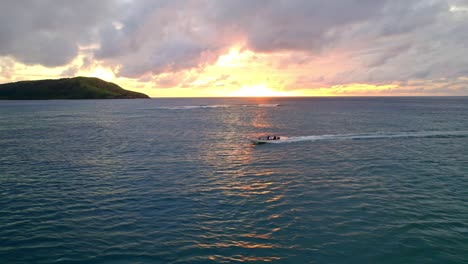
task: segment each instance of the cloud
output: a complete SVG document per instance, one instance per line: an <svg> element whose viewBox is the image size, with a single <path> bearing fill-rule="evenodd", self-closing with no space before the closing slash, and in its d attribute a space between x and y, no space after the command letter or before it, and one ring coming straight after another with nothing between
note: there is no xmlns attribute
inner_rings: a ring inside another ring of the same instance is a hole
<svg viewBox="0 0 468 264"><path fill-rule="evenodd" d="M184 70L215 62L218 56L232 44L230 36L224 36L218 25L207 23L205 16L206 11L203 7L204 1L136 1L129 12L121 18L122 28L107 27L101 31L101 49L96 52L97 58L121 64L122 68L119 74L129 77L134 77L148 73L160 74L166 72Z"/></svg>
<svg viewBox="0 0 468 264"><path fill-rule="evenodd" d="M293 50L318 52L333 42L339 32L351 26L379 16L387 1L364 1L356 0L334 1L316 1L305 0L293 1L281 0L279 1L255 1L253 8L245 1L217 1L217 10L220 14L217 23L240 27L239 30L245 34L248 41L249 48L261 52L271 52L285 50Z"/></svg>
<svg viewBox="0 0 468 264"><path fill-rule="evenodd" d="M76 76L76 75L79 71L79 67L75 65L73 65L71 66L66 68L60 75L62 77L72 77Z"/></svg>
<svg viewBox="0 0 468 264"><path fill-rule="evenodd" d="M359 5L360 0L334 1L265 1L204 0L188 1L159 1L149 4L145 1L136 1L131 11L121 18L122 29L109 26L101 32L101 49L97 53L98 58L111 60L122 65L121 75L132 77L151 72L155 74L191 68L214 62L217 57L228 50L233 44L242 43L247 48L257 52L296 51L318 52L333 40L334 36L330 32L379 15L379 10L383 8L385 1L364 1L364 5Z"/></svg>
<svg viewBox="0 0 468 264"><path fill-rule="evenodd" d="M140 79L148 78L159 87L191 87L186 78L177 79L187 71L203 69L216 63L220 55L225 54L234 46L250 51L262 58L270 56L267 66L279 71L290 71L292 81L284 81L290 89L340 85L350 83L368 83L375 84L406 83L411 80L437 80L443 78L454 80L468 75L468 62L465 58L468 51L468 1L464 0L281 0L139 0L63 1L41 0L19 1L7 0L2 2L0 13L0 56L8 57L27 64L39 64L51 67L67 64L77 56L82 46L95 44L95 48L89 50L90 56L104 65L111 66L119 76ZM73 68L69 68L67 74L73 74ZM247 71L256 70L245 65ZM255 64L260 64L260 58Z"/></svg>
<svg viewBox="0 0 468 264"><path fill-rule="evenodd" d="M96 29L107 23L114 13L113 5L119 1L102 0L98 1L87 0L79 1L65 0L61 1L45 0L36 0L24 1L6 0L1 2L0 17L0 55L13 57L18 61L28 64L39 64L51 67L65 65L75 58L78 53L79 45L91 43L98 40Z"/></svg>
<svg viewBox="0 0 468 264"><path fill-rule="evenodd" d="M10 79L14 70L14 61L10 59L6 59L4 60L0 60L0 77L7 79Z"/></svg>

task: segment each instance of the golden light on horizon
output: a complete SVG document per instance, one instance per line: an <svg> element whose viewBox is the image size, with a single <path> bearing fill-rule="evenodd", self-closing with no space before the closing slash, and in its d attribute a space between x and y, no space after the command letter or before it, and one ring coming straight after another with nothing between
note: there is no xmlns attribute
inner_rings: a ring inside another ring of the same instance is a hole
<svg viewBox="0 0 468 264"><path fill-rule="evenodd" d="M286 92L284 92L276 91L270 88L263 84L258 84L260 85L247 86L243 86L239 89L227 95L229 96L236 97L268 97L282 96L286 96L290 95Z"/></svg>
<svg viewBox="0 0 468 264"><path fill-rule="evenodd" d="M203 70L192 69L178 72L160 74L144 79L130 78L119 76L115 69L98 60L84 65L85 55L80 55L69 64L65 66L51 68L39 65L28 65L6 58L6 64L11 64L7 75L0 77L0 83L5 83L13 81L49 79L78 76L96 77L119 85L126 89L144 93L152 97L270 97L293 96L381 96L385 95L404 96L423 94L415 92L414 87L418 87L419 83L408 83L408 91L403 90L398 83L384 84L346 83L339 85L328 85L322 81L329 79L327 72L343 71L335 62L341 60L341 57L329 57L322 59L314 59L310 63L299 65L289 61L292 55L285 54L275 55L259 53L233 46L218 58L214 64L204 66ZM166 84L158 81L167 79ZM294 56L293 61L298 60Z"/></svg>
<svg viewBox="0 0 468 264"><path fill-rule="evenodd" d="M289 68L281 69L276 68L270 63L276 60L264 54L257 54L247 50L243 50L233 47L225 54L221 56L215 64L205 67L202 72L193 71L181 72L169 77L176 80L174 87L158 87L155 83L155 77L144 81L139 79L127 78L116 75L111 67L102 64L97 61L86 67L82 67L82 57L78 57L67 66L50 68L39 65L28 65L12 61L11 75L0 79L1 84L11 81L48 79L78 76L96 77L119 85L126 89L144 93L152 97L270 97L293 96L380 96L384 95L403 96L419 95L412 90L412 85L417 87L418 83L411 84L407 93L397 83L376 85L363 83L351 83L328 86L322 84L318 81L309 86L305 83L297 82L299 75L306 76L308 72L316 68L321 70L321 64L308 67L290 65ZM69 69L76 68L80 70L64 74ZM332 71L334 65L330 64L325 68Z"/></svg>

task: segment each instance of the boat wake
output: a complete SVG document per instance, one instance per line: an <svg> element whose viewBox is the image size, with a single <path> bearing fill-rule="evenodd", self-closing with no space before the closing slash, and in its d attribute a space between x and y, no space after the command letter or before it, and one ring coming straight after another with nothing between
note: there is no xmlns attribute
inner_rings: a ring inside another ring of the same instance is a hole
<svg viewBox="0 0 468 264"><path fill-rule="evenodd" d="M246 104L238 105L234 104L230 105L223 104L219 105L195 105L181 106L161 107L155 109L166 110L184 110L201 109L205 109L224 108L247 107L255 107L259 108L266 107L277 107L281 105L279 104Z"/></svg>
<svg viewBox="0 0 468 264"><path fill-rule="evenodd" d="M161 107L156 109L169 110L185 110L198 109L217 108L227 108L231 106L229 105L196 105L192 106L181 106L165 107Z"/></svg>
<svg viewBox="0 0 468 264"><path fill-rule="evenodd" d="M292 143L296 142L313 141L330 141L353 140L383 139L402 138L445 138L464 137L468 137L468 131L422 131L418 132L381 132L373 133L351 134L339 134L317 135L305 136L287 137L281 137L285 139L266 142L266 143L271 144Z"/></svg>
<svg viewBox="0 0 468 264"><path fill-rule="evenodd" d="M243 107L277 107L281 105L279 104L254 104L250 105L240 105Z"/></svg>

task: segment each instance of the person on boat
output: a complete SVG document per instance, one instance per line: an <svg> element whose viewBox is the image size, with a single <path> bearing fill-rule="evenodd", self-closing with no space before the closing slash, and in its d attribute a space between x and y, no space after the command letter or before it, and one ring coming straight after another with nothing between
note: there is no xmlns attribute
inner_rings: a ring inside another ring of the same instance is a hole
<svg viewBox="0 0 468 264"><path fill-rule="evenodd" d="M258 137L258 140L279 140L280 138L280 136L270 135L265 135L267 136L262 136Z"/></svg>

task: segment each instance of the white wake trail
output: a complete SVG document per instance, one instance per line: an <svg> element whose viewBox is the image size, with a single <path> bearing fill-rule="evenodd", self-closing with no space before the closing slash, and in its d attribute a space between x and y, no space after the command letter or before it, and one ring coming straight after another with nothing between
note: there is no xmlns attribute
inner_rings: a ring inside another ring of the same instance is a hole
<svg viewBox="0 0 468 264"><path fill-rule="evenodd" d="M182 110L203 109L208 109L225 108L246 107L253 107L251 108L258 107L260 108L265 107L277 107L281 105L279 104L246 104L242 105L230 104L222 104L218 105L194 105L178 106L160 107L156 109L163 110Z"/></svg>
<svg viewBox="0 0 468 264"><path fill-rule="evenodd" d="M417 132L379 132L373 133L351 134L338 134L316 135L305 136L285 137L281 137L285 139L268 142L266 143L273 143L275 144L288 143L310 141L330 141L353 140L380 139L405 138L432 138L455 137L468 137L468 131L421 131Z"/></svg>

